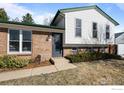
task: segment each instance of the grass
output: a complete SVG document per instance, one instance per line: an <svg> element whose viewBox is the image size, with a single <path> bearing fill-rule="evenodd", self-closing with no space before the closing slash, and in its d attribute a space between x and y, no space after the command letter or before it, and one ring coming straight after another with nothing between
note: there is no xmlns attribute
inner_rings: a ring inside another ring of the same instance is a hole
<svg viewBox="0 0 124 93"><path fill-rule="evenodd" d="M44 74L37 76L30 77L14 80L7 81L1 82L0 83L2 85L124 85L124 60L101 60L97 61L87 62L73 63L78 67L73 69L62 71L61 71L49 74Z"/></svg>

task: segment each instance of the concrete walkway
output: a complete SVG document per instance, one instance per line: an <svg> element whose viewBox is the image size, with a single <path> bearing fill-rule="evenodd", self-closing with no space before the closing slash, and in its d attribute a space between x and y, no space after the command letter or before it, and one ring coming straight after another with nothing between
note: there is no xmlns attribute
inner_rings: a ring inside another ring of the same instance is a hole
<svg viewBox="0 0 124 93"><path fill-rule="evenodd" d="M57 58L53 58L53 59L55 63L55 65L58 71L70 69L76 68L76 66L68 62L70 61L62 57L55 57Z"/></svg>
<svg viewBox="0 0 124 93"><path fill-rule="evenodd" d="M7 72L4 72L0 73L0 81L4 81L8 80L21 78L28 77L36 75L45 74L50 73L58 71L57 70L54 65L50 65L52 66L39 67L30 69L19 70Z"/></svg>
<svg viewBox="0 0 124 93"><path fill-rule="evenodd" d="M29 69L19 70L7 72L4 72L0 73L0 81L4 81L13 79L17 79L27 77L38 75L51 73L63 70L71 69L77 67L75 65L71 64L66 60L62 58L56 58L54 59L55 61L55 65L46 66L42 67L38 67Z"/></svg>

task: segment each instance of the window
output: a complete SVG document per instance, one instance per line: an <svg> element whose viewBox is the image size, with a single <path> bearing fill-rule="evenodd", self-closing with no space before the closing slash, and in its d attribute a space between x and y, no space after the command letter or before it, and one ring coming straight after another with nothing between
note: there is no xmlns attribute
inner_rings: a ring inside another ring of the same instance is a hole
<svg viewBox="0 0 124 93"><path fill-rule="evenodd" d="M106 39L109 39L110 37L110 26L108 25L106 25Z"/></svg>
<svg viewBox="0 0 124 93"><path fill-rule="evenodd" d="M29 31L22 31L23 40L22 41L22 51L31 51L31 32Z"/></svg>
<svg viewBox="0 0 124 93"><path fill-rule="evenodd" d="M76 19L76 29L75 27L76 32L75 36L77 37L81 37L81 28L82 22L81 24L81 19Z"/></svg>
<svg viewBox="0 0 124 93"><path fill-rule="evenodd" d="M97 23L94 22L93 25L93 38L97 38Z"/></svg>
<svg viewBox="0 0 124 93"><path fill-rule="evenodd" d="M17 30L11 30L10 33L9 48L9 51L19 52L19 31Z"/></svg>
<svg viewBox="0 0 124 93"><path fill-rule="evenodd" d="M72 48L72 54L77 54L78 48L74 48L76 47Z"/></svg>
<svg viewBox="0 0 124 93"><path fill-rule="evenodd" d="M31 37L32 33L31 35L31 31L16 30L9 30L9 53L14 53L12 52L16 53L15 52L21 53L25 52L23 53L27 52L31 52L31 41L32 43Z"/></svg>

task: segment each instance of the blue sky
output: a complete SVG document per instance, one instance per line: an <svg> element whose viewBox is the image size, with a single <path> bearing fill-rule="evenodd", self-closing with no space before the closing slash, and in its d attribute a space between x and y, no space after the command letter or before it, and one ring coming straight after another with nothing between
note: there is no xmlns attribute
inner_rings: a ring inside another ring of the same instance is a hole
<svg viewBox="0 0 124 93"><path fill-rule="evenodd" d="M19 4L0 4L0 7L5 8L5 9L10 17L10 18L14 19L15 17L19 17L20 21L22 16L23 15L28 12L32 14L33 18L34 18L36 23L40 24L44 24L44 19L47 18L48 18L48 19L53 17L59 8L60 9L74 7L78 7L90 5L97 5L104 11L114 19L121 24L117 27L116 28L116 32L124 31L124 3L122 4L118 4L108 3L104 4L104 3L97 4L93 3L95 4L85 3L57 3L53 4L45 3L23 3Z"/></svg>

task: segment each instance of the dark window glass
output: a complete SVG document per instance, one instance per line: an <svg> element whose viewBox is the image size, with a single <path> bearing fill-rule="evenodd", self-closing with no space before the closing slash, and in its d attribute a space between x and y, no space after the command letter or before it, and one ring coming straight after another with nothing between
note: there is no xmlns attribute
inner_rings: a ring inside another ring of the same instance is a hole
<svg viewBox="0 0 124 93"><path fill-rule="evenodd" d="M19 30L10 30L10 40L14 40L19 41Z"/></svg>
<svg viewBox="0 0 124 93"><path fill-rule="evenodd" d="M81 28L82 22L81 24L81 19L76 19L76 29L75 27L76 32L76 36L81 37Z"/></svg>
<svg viewBox="0 0 124 93"><path fill-rule="evenodd" d="M18 52L19 50L19 42L15 42L11 41L9 43L9 48L11 52Z"/></svg>
<svg viewBox="0 0 124 93"><path fill-rule="evenodd" d="M31 42L23 42L23 51L31 51Z"/></svg>
<svg viewBox="0 0 124 93"><path fill-rule="evenodd" d="M21 32L23 33L23 40L26 41L31 41L31 31L25 31Z"/></svg>
<svg viewBox="0 0 124 93"><path fill-rule="evenodd" d="M31 51L31 31L22 31L23 40L22 41L22 51Z"/></svg>
<svg viewBox="0 0 124 93"><path fill-rule="evenodd" d="M10 37L9 44L9 51L14 52L19 52L19 30L10 30L9 33Z"/></svg>
<svg viewBox="0 0 124 93"><path fill-rule="evenodd" d="M109 39L110 37L110 26L108 25L106 25L106 39Z"/></svg>
<svg viewBox="0 0 124 93"><path fill-rule="evenodd" d="M93 38L97 38L97 23L93 23Z"/></svg>

